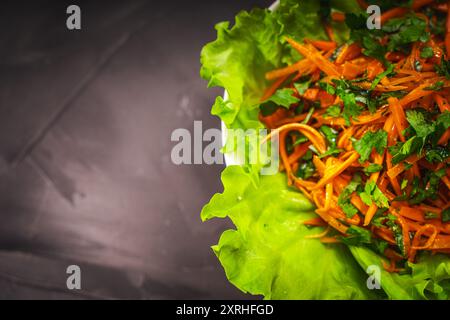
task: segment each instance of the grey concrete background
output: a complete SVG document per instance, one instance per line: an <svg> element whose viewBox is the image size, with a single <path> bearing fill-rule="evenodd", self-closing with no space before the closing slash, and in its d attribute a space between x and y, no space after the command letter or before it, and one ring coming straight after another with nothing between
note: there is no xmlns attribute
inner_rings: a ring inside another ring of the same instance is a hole
<svg viewBox="0 0 450 320"><path fill-rule="evenodd" d="M258 0L164 1L56 1L36 0L32 1L2 1L0 18L0 299L91 299L193 299L248 298L228 283L221 267L209 247L229 225L227 221L200 222L200 209L215 192L221 191L219 176L223 167L206 165L176 166L170 162L171 132L177 128L192 129L194 120L202 120L204 129L220 126L219 121L208 113L219 89L206 89L206 82L199 78L199 53L203 45L215 38L214 23L232 19L239 10L267 6L271 1ZM82 31L69 31L66 27L66 6L77 3L82 9ZM66 287L66 267L72 264L80 265L82 272L82 291L69 291Z"/></svg>

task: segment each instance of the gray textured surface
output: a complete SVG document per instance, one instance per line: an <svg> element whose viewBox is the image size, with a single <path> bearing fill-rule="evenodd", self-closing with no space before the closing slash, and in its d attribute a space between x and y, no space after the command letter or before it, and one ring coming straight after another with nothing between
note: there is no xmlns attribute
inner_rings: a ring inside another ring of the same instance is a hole
<svg viewBox="0 0 450 320"><path fill-rule="evenodd" d="M0 299L26 298L52 299L57 298L170 298L174 299L219 298L246 298L226 281L223 271L209 248L228 225L227 221L200 222L199 213L212 194L221 190L219 176L222 166L175 166L170 161L170 133L177 128L192 129L194 120L202 120L204 128L219 127L219 121L208 114L218 89L206 90L206 83L199 78L199 51L205 43L214 39L216 22L230 19L241 9L268 5L271 1L183 1L179 3L141 0L127 1L77 1L82 10L82 31L72 32L64 28L68 1L4 1L0 15L0 214ZM76 292L67 290L65 268L71 264L81 265L83 290Z"/></svg>

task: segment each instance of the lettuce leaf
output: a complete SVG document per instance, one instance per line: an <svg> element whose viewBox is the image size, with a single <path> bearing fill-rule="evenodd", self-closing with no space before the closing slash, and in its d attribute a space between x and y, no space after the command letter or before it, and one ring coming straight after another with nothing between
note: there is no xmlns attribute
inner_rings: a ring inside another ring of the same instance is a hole
<svg viewBox="0 0 450 320"><path fill-rule="evenodd" d="M370 266L378 266L381 272L380 277L380 282L381 286L390 299L410 300L427 299L433 299L448 300L450 296L450 260L449 256L439 255L422 254L419 259L420 262L415 264L409 262L408 266L411 270L411 273L407 274L390 273L384 270L382 264L382 258L371 250L365 247L351 247L350 249L353 255L358 262L365 270Z"/></svg>
<svg viewBox="0 0 450 320"><path fill-rule="evenodd" d="M347 247L343 245L325 245L315 239L305 239L305 236L322 232L319 228L308 229L302 222L315 216L311 203L299 192L286 186L285 175L260 176L259 182L255 183L247 172L241 166L231 166L226 168L222 174L224 193L215 195L202 211L201 216L204 221L216 217L222 218L229 217L236 226L236 230L228 230L223 233L217 245L212 247L223 266L230 282L243 291L256 295L262 295L267 299L362 299L375 298L377 293L367 289L366 284L367 277L352 257Z"/></svg>
<svg viewBox="0 0 450 320"><path fill-rule="evenodd" d="M236 17L234 26L230 27L230 22L222 22L216 25L217 39L204 47L201 53L201 76L208 81L208 87L217 86L224 88L229 96L226 102L220 97L217 98L211 113L220 117L229 128L262 128L262 124L258 120L258 115L260 99L268 83L265 79L266 72L282 66L284 63L292 61L292 56L299 56L285 44L283 36L290 36L297 39L310 38L325 38L326 36L317 13L320 7L319 2L311 0L284 0L275 12L271 12L267 9L255 9L250 12L242 11Z"/></svg>
<svg viewBox="0 0 450 320"><path fill-rule="evenodd" d="M251 13L243 11L237 15L235 24L230 30L228 22L223 22L216 25L217 39L203 48L201 55L201 76L209 81L208 86L219 86L225 88L228 94L228 100L225 106L223 100L219 97L213 107L213 114L218 116L224 121L228 128L261 128L262 126L257 119L258 110L257 103L267 85L264 74L267 70L275 68L280 62L282 54L282 48L278 38L281 27L268 10L254 9Z"/></svg>

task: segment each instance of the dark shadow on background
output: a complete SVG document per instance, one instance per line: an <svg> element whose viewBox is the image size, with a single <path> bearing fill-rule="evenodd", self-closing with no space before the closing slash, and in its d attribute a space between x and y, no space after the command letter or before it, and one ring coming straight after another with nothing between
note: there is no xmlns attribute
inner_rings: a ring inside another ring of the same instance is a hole
<svg viewBox="0 0 450 320"><path fill-rule="evenodd" d="M215 38L214 23L232 19L239 10L269 5L271 1L144 1L40 1L4 1L0 14L0 192L0 299L106 298L163 299L247 298L228 282L210 247L229 224L225 221L201 222L198 214L212 194L221 190L220 179L221 166L174 166L170 160L170 135L175 128L192 129L194 120L202 120L204 129L220 126L220 122L208 113L219 89L206 89L206 83L199 78L199 54L202 46ZM73 3L82 8L82 31L68 31L65 26L66 6ZM76 264L82 268L82 291L66 290L66 266Z"/></svg>

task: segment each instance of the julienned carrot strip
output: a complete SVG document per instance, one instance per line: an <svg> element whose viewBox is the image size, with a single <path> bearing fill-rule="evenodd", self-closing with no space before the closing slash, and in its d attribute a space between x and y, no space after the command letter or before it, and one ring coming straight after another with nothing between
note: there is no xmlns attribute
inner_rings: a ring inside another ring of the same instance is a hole
<svg viewBox="0 0 450 320"><path fill-rule="evenodd" d="M359 75L363 74L366 71L359 66L347 61L342 66L343 69L342 74L344 77L345 78L350 80L354 79Z"/></svg>
<svg viewBox="0 0 450 320"><path fill-rule="evenodd" d="M383 130L387 132L388 136L388 146L391 146L395 144L397 140L397 132L394 121L394 117L392 113L386 120L383 127Z"/></svg>
<svg viewBox="0 0 450 320"><path fill-rule="evenodd" d="M345 14L340 12L333 12L331 15L332 20L334 21L341 22L345 21Z"/></svg>
<svg viewBox="0 0 450 320"><path fill-rule="evenodd" d="M332 183L328 183L326 186L325 204L325 209L329 210L330 208L332 198L333 194L333 185Z"/></svg>
<svg viewBox="0 0 450 320"><path fill-rule="evenodd" d="M304 98L311 101L315 101L319 92L319 89L317 88L310 88L305 91L305 93L301 96Z"/></svg>
<svg viewBox="0 0 450 320"><path fill-rule="evenodd" d="M422 84L410 92L404 97L403 97L399 102L402 107L405 107L410 103L433 93L433 90L425 90L423 89L431 85L429 84Z"/></svg>
<svg viewBox="0 0 450 320"><path fill-rule="evenodd" d="M284 82L285 82L289 75L285 75L278 79L266 90L261 99L261 101L264 101L270 98Z"/></svg>
<svg viewBox="0 0 450 320"><path fill-rule="evenodd" d="M384 228L374 228L374 233L384 240L390 243L391 244L396 244L396 242L394 238L391 230Z"/></svg>
<svg viewBox="0 0 450 320"><path fill-rule="evenodd" d="M336 59L336 64L341 64L345 62L345 61L349 61L357 57L361 54L361 47L356 43L354 43L350 45L345 44L342 48L340 53ZM363 62L362 58L361 60L357 61L351 61L356 64L358 62ZM366 63L365 58L364 61Z"/></svg>
<svg viewBox="0 0 450 320"><path fill-rule="evenodd" d="M307 67L311 64L305 59L304 59L292 65L282 68L270 71L266 73L266 79L268 80L272 80L285 76L292 74L297 71L301 70Z"/></svg>
<svg viewBox="0 0 450 320"><path fill-rule="evenodd" d="M293 177L296 184L297 185L303 186L303 187L311 189L316 183L311 181L305 180L295 177Z"/></svg>
<svg viewBox="0 0 450 320"><path fill-rule="evenodd" d="M379 61L375 59L374 59L368 64L367 69L367 77L371 80L372 80L378 75L383 72L384 72L383 64Z"/></svg>
<svg viewBox="0 0 450 320"><path fill-rule="evenodd" d="M317 189L322 187L326 184L331 180L340 174L345 170L359 158L359 154L355 152L353 152L351 156L345 161L341 164L335 168L329 169L330 171L326 173L325 174L324 176L317 184L313 189Z"/></svg>
<svg viewBox="0 0 450 320"><path fill-rule="evenodd" d="M415 221L421 222L425 222L424 213L424 211L419 208L415 207L411 207L404 205L400 207L399 214L402 216Z"/></svg>
<svg viewBox="0 0 450 320"><path fill-rule="evenodd" d="M314 218L304 221L303 222L304 225L313 226L325 226L327 225L324 220L318 217Z"/></svg>
<svg viewBox="0 0 450 320"><path fill-rule="evenodd" d="M374 216L377 211L378 208L375 203L372 203L372 204L367 211L364 218L364 226L368 226Z"/></svg>
<svg viewBox="0 0 450 320"><path fill-rule="evenodd" d="M403 108L400 104L398 99L394 97L390 97L389 99L388 97L389 108L393 116L394 122L399 136L401 141L405 143L405 138L403 134L404 129L406 128L407 122L405 114Z"/></svg>
<svg viewBox="0 0 450 320"><path fill-rule="evenodd" d="M432 212L438 214L440 214L441 213L443 209L441 208L439 208L422 204L418 206L419 208L420 209L427 212Z"/></svg>
<svg viewBox="0 0 450 320"><path fill-rule="evenodd" d="M415 258L417 250L423 249L427 249L432 248L432 247L436 240L437 236L437 232L436 228L432 225L426 224L417 231L414 236L412 243L412 247L409 256L408 261L413 262ZM419 247L420 243L420 240L422 236L426 231L431 229L432 231L433 229L433 233L426 243L422 248Z"/></svg>
<svg viewBox="0 0 450 320"><path fill-rule="evenodd" d="M313 200L313 198L311 194L307 189L306 191L306 188L299 184L298 185L298 180L300 179L294 179L294 183L297 188L312 202Z"/></svg>
<svg viewBox="0 0 450 320"><path fill-rule="evenodd" d="M409 232L409 226L405 219L396 213L395 214L391 208L390 210L391 214L392 214L397 217L397 221L400 225L402 230L403 239L404 251L407 256L409 256L411 246L411 242Z"/></svg>
<svg viewBox="0 0 450 320"><path fill-rule="evenodd" d="M266 116L264 116L260 114L259 118L261 122L263 122L268 129L273 129L277 127L277 123L280 121L285 118L288 112L289 111L284 108L278 108L275 112L270 115Z"/></svg>
<svg viewBox="0 0 450 320"><path fill-rule="evenodd" d="M313 163L317 170L320 175L323 176L325 172L325 165L320 159L320 158L315 155L313 157Z"/></svg>
<svg viewBox="0 0 450 320"><path fill-rule="evenodd" d="M317 234L311 235L307 235L306 234L305 239L314 239L321 238L325 236L329 233L330 229L330 226L328 225L323 232Z"/></svg>
<svg viewBox="0 0 450 320"><path fill-rule="evenodd" d="M404 15L409 11L408 8L398 7L394 8L387 11L381 15L381 22L382 24L389 20L393 18L396 18ZM415 0L412 5L412 10L417 10L424 6L433 2L433 0Z"/></svg>
<svg viewBox="0 0 450 320"><path fill-rule="evenodd" d="M422 227L424 228L426 227L432 230L433 232L432 234L427 241L423 246L415 245L412 248L412 249L417 250L425 250L431 247L438 233L438 232L435 226L429 224ZM415 233L418 234L420 230L419 231Z"/></svg>
<svg viewBox="0 0 450 320"><path fill-rule="evenodd" d="M346 54L349 49L349 45L348 44L344 44L339 50L340 50L335 60L336 64L342 64L344 61Z"/></svg>
<svg viewBox="0 0 450 320"><path fill-rule="evenodd" d="M450 57L450 4L448 7L446 23L446 28L445 41L445 45L447 56L448 57Z"/></svg>
<svg viewBox="0 0 450 320"><path fill-rule="evenodd" d="M305 155L306 153L309 149L309 147L311 144L310 142L306 142L302 144L298 146L297 146L293 153L290 155L289 156L288 160L290 164L292 164Z"/></svg>
<svg viewBox="0 0 450 320"><path fill-rule="evenodd" d="M448 235L437 235L434 242L433 243L429 248L430 250L443 249L450 249L450 236Z"/></svg>
<svg viewBox="0 0 450 320"><path fill-rule="evenodd" d="M332 227L343 234L346 234L348 227L343 224L336 219L336 218L328 216L323 210L324 209L317 209L316 212L319 216L323 219Z"/></svg>
<svg viewBox="0 0 450 320"><path fill-rule="evenodd" d="M315 47L320 50L328 51L333 50L335 49L337 45L336 42L332 41L315 40L309 39L304 39L304 41L311 44Z"/></svg>
<svg viewBox="0 0 450 320"><path fill-rule="evenodd" d="M366 124L380 120L383 118L384 109L379 109L376 113L372 114L368 113L364 113L358 116L356 119L352 118L351 120L351 124L354 125L361 125ZM332 125L337 125L342 126L346 125L346 123L345 119L341 117L337 118L330 117L324 118L322 117L321 119L324 123Z"/></svg>
<svg viewBox="0 0 450 320"><path fill-rule="evenodd" d="M440 95L436 93L432 95L434 96L433 97L438 106L441 112L450 111L450 106L447 100Z"/></svg>
<svg viewBox="0 0 450 320"><path fill-rule="evenodd" d="M320 240L322 243L327 244L340 243L341 241L341 240L335 237L322 237Z"/></svg>
<svg viewBox="0 0 450 320"><path fill-rule="evenodd" d="M368 8L368 4L364 1L366 0L357 0L358 3L361 8L365 10Z"/></svg>
<svg viewBox="0 0 450 320"><path fill-rule="evenodd" d="M333 95L329 94L328 92L324 90L320 90L317 97L320 102L320 106L323 108L333 105L335 99Z"/></svg>
<svg viewBox="0 0 450 320"><path fill-rule="evenodd" d="M326 143L324 138L317 130L310 126L304 124L293 123L287 124L274 130L268 135L265 138L262 142L263 143L267 142L273 135L282 132L286 130L297 130L307 137L317 149L321 153L325 153L326 149Z"/></svg>
<svg viewBox="0 0 450 320"><path fill-rule="evenodd" d="M385 153L384 151L381 155L375 152L374 159L373 163L378 165L382 165L384 159ZM379 171L371 174L369 179L374 182L376 183L378 180L380 173L380 171Z"/></svg>
<svg viewBox="0 0 450 320"><path fill-rule="evenodd" d="M405 165L402 161L402 163L397 164L389 169L387 171L387 175L391 178L395 178L405 170ZM409 164L413 164L415 163L422 158L422 157L416 154L415 154L406 159L405 162Z"/></svg>
<svg viewBox="0 0 450 320"><path fill-rule="evenodd" d="M331 41L334 41L334 34L333 30L329 24L325 24L324 27L328 37Z"/></svg>
<svg viewBox="0 0 450 320"><path fill-rule="evenodd" d="M338 77L340 74L336 69L335 65L324 58L320 53L316 52L312 52L306 47L289 38L285 38L291 46L317 66L320 69L330 76L334 76Z"/></svg>
<svg viewBox="0 0 450 320"><path fill-rule="evenodd" d="M449 191L450 191L450 179L446 176L442 177L441 179L444 183Z"/></svg>
<svg viewBox="0 0 450 320"><path fill-rule="evenodd" d="M381 24L383 24L389 20L393 18L399 17L402 16L408 12L408 9L406 8L398 7L389 10L382 14L380 18Z"/></svg>
<svg viewBox="0 0 450 320"><path fill-rule="evenodd" d="M290 166L288 158L286 151L286 147L285 143L286 139L286 132L281 132L280 135L279 145L280 149L280 154L286 173L288 181L288 185L292 185L292 177L291 179L292 171L291 166Z"/></svg>
<svg viewBox="0 0 450 320"><path fill-rule="evenodd" d="M398 197L399 196L403 193L402 192L400 186L397 179L395 177L393 178L389 177L389 179L394 190ZM392 155L388 152L386 156L386 162L388 170L392 168Z"/></svg>
<svg viewBox="0 0 450 320"><path fill-rule="evenodd" d="M448 7L449 7L447 3L438 3L433 5L433 8L441 12L446 13L447 13L448 9Z"/></svg>
<svg viewBox="0 0 450 320"><path fill-rule="evenodd" d="M448 128L441 137L438 142L439 145L446 145L450 138L450 128Z"/></svg>
<svg viewBox="0 0 450 320"><path fill-rule="evenodd" d="M337 147L342 149L351 141L350 138L353 134L355 129L355 127L353 126L346 129L344 128L339 138L338 137Z"/></svg>
<svg viewBox="0 0 450 320"><path fill-rule="evenodd" d="M395 85L397 86L392 85L388 85L378 84L373 91L386 92L400 91L408 89L408 87L407 86L403 86ZM372 83L368 82L359 82L361 83L357 83L357 85L365 89L371 89L372 85Z"/></svg>

